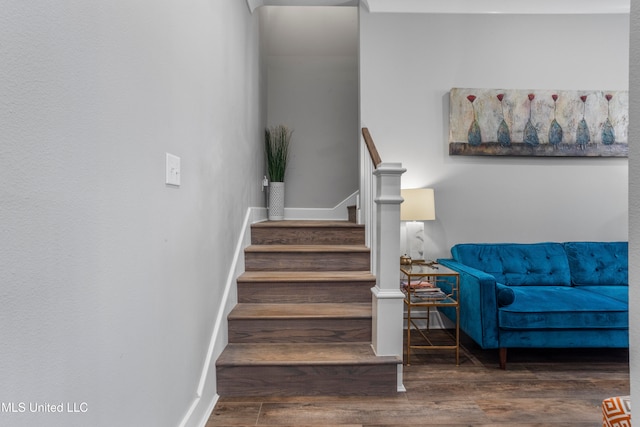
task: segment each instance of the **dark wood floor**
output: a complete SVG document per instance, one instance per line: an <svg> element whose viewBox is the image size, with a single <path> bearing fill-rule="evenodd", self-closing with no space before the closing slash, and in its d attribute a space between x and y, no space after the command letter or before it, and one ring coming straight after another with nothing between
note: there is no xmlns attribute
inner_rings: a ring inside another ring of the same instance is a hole
<svg viewBox="0 0 640 427"><path fill-rule="evenodd" d="M480 349L471 341L463 337L464 348L460 356L460 366L456 368L453 352L416 350L412 356L412 365L404 367L404 385L408 391L389 397L330 397L220 398L205 427L248 426L284 426L288 427L321 426L359 427L374 426L403 427L425 426L476 427L505 426L537 427L546 426L602 426L600 402L607 397L630 394L628 351L617 349L543 350L509 350L507 371L498 370L497 350L485 351Z"/></svg>

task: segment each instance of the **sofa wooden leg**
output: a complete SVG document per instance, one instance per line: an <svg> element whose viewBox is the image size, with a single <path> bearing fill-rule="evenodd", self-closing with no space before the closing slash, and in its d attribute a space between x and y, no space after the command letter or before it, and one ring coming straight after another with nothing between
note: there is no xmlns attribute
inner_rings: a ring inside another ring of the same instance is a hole
<svg viewBox="0 0 640 427"><path fill-rule="evenodd" d="M500 368L504 370L506 370L507 350L507 348L500 348L499 351L499 358Z"/></svg>

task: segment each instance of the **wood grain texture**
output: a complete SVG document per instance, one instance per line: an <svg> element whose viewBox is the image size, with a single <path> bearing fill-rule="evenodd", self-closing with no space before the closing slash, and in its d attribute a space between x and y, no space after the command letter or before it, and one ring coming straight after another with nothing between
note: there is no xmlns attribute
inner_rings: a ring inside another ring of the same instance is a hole
<svg viewBox="0 0 640 427"><path fill-rule="evenodd" d="M238 282L238 303L289 303L293 304L312 303L359 303L371 300L371 288L375 285L375 281L371 282L332 282L319 284L315 283L295 282L274 283L266 282Z"/></svg>
<svg viewBox="0 0 640 427"><path fill-rule="evenodd" d="M371 159L373 164L375 168L382 162L376 146L372 137L367 127L362 128L362 134Z"/></svg>
<svg viewBox="0 0 640 427"><path fill-rule="evenodd" d="M229 344L216 363L218 387L218 393L223 396L344 395L375 395L396 393L395 382L398 359L394 357L379 357L374 354L369 343L349 343L301 344Z"/></svg>
<svg viewBox="0 0 640 427"><path fill-rule="evenodd" d="M229 320L248 320L261 319L265 320L278 319L323 319L332 318L345 320L354 319L371 319L371 304L363 303L344 304L340 303L324 303L290 304L262 303L260 304L237 304L228 317Z"/></svg>
<svg viewBox="0 0 640 427"><path fill-rule="evenodd" d="M277 283L284 282L300 283L301 282L316 284L334 282L346 282L350 283L359 282L375 282L375 277L369 271L333 271L311 272L306 271L302 272L292 271L276 271L274 272L244 272L238 279L239 282Z"/></svg>
<svg viewBox="0 0 640 427"><path fill-rule="evenodd" d="M252 271L243 273L237 281L239 303L333 303L371 303L371 288L375 285L376 279L369 271L320 271L312 272L282 271L270 272Z"/></svg>
<svg viewBox="0 0 640 427"><path fill-rule="evenodd" d="M357 395L386 395L395 392L396 367L392 365L331 365L301 366L297 365L260 367L252 366L241 368L219 367L217 372L218 378L218 394L226 396L246 395L246 390L250 389L253 396L322 395L338 395L342 396Z"/></svg>
<svg viewBox="0 0 640 427"><path fill-rule="evenodd" d="M354 224L348 221L342 220L284 220L282 221L265 221L252 224L252 230L258 228L275 229L279 229L284 227L289 228L308 228L312 227L321 228L343 228L348 229L356 227L359 228L364 228L364 225Z"/></svg>
<svg viewBox="0 0 640 427"><path fill-rule="evenodd" d="M370 272L370 251L364 244L364 227L343 221L281 221L256 224L252 229L253 244L245 249L245 272L238 279L238 304L228 315L228 345L216 362L217 391L221 396L334 395L364 395L395 394L397 387L397 370L402 361L398 357L375 356L371 347L372 325L371 289L375 284L375 278Z"/></svg>
<svg viewBox="0 0 640 427"><path fill-rule="evenodd" d="M236 343L279 343L328 342L357 342L370 340L372 320L371 313L371 304L316 303L308 304L238 304L228 316L229 326L229 342Z"/></svg>
<svg viewBox="0 0 640 427"><path fill-rule="evenodd" d="M233 343L227 346L217 361L218 366L224 365L239 366L250 364L257 366L263 366L314 365L319 363L345 365L351 364L374 365L379 363L397 365L397 358L390 356L379 357L374 354L370 344L366 342L354 342L350 343L313 343L299 344L293 343L271 344L243 344Z"/></svg>
<svg viewBox="0 0 640 427"><path fill-rule="evenodd" d="M365 227L348 221L273 221L259 223L252 225L251 234L251 241L253 245L289 244L294 245L364 245L365 239Z"/></svg>
<svg viewBox="0 0 640 427"><path fill-rule="evenodd" d="M358 222L357 221L357 206L355 205L350 205L352 206L347 206L348 214L348 221L354 223Z"/></svg>
<svg viewBox="0 0 640 427"><path fill-rule="evenodd" d="M256 397L236 396L220 397L205 427L216 427L238 425L295 427L310 426L371 427L375 426L400 427L418 426L477 427L515 426L522 427L581 427L602 425L600 405L605 398L620 395L628 395L630 391L628 349L510 349L509 370L503 371L496 366L497 352L493 350L483 350L464 335L460 366L456 368L447 352L434 352L424 351L412 356L413 364L404 368L404 383L407 393L395 393L384 396L270 396Z"/></svg>
<svg viewBox="0 0 640 427"><path fill-rule="evenodd" d="M271 254L271 253L287 255L287 254L304 253L309 253L318 254L322 253L327 254L347 254L352 252L359 253L370 253L370 249L363 245L331 245L327 244L321 245L284 244L279 245L251 245L245 249L245 253L264 253Z"/></svg>
<svg viewBox="0 0 640 427"><path fill-rule="evenodd" d="M251 245L245 249L245 270L250 271L370 271L370 250L364 246L358 245Z"/></svg>

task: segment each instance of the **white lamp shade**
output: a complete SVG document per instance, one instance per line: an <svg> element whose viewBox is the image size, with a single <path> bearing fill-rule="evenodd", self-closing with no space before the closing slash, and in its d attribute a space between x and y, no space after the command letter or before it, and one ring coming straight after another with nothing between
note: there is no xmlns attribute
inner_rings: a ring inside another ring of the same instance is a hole
<svg viewBox="0 0 640 427"><path fill-rule="evenodd" d="M421 189L402 189L401 192L404 201L401 205L401 221L417 221L436 220L435 211L434 190L430 188L423 188Z"/></svg>

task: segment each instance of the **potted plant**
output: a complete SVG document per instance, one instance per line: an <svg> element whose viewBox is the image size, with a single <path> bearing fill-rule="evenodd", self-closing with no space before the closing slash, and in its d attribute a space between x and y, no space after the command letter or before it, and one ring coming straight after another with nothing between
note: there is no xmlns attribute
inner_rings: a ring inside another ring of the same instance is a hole
<svg viewBox="0 0 640 427"><path fill-rule="evenodd" d="M265 129L265 149L267 168L267 172L270 183L268 213L269 220L284 220L284 180L287 164L289 152L289 147L292 131L286 125L278 125Z"/></svg>

